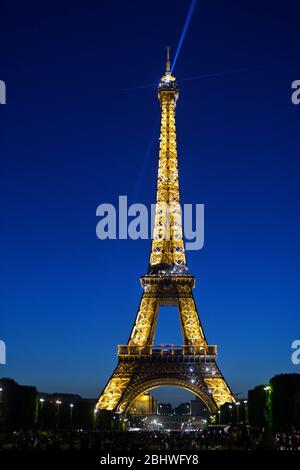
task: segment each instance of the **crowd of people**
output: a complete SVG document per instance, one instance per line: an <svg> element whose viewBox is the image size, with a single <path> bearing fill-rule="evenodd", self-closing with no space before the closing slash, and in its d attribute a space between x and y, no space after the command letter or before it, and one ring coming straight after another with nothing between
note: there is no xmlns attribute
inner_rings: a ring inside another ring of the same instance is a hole
<svg viewBox="0 0 300 470"><path fill-rule="evenodd" d="M300 433L299 431L295 431L293 432L281 433L277 433L275 436L276 447L281 450L294 450L292 451L300 450Z"/></svg>
<svg viewBox="0 0 300 470"><path fill-rule="evenodd" d="M23 451L41 451L45 452L58 451L99 452L118 452L122 451L137 452L152 452L185 451L239 449L248 450L263 449L300 450L300 438L299 433L279 433L274 436L266 430L259 430L250 432L246 426L239 428L226 429L222 428L208 428L195 432L156 432L134 431L130 432L110 431L86 431L28 432L14 432L0 443L0 450Z"/></svg>

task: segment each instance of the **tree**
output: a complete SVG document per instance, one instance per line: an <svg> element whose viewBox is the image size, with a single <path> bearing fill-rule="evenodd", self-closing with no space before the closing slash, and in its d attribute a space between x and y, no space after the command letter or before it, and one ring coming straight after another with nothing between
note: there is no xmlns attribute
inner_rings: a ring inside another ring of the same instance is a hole
<svg viewBox="0 0 300 470"><path fill-rule="evenodd" d="M248 395L248 419L251 426L258 427L265 427L267 423L266 418L265 409L266 411L266 392L263 385L258 385L253 390L249 390Z"/></svg>
<svg viewBox="0 0 300 470"><path fill-rule="evenodd" d="M18 401L18 384L13 379L7 378L2 378L0 381L0 386L2 389L1 396L1 400L0 417L1 427L5 429L16 429L18 422L18 409L17 405Z"/></svg>
<svg viewBox="0 0 300 470"><path fill-rule="evenodd" d="M31 429L35 426L37 422L38 412L38 396L37 392L36 387L30 386L18 385L18 424L19 428L24 429Z"/></svg>
<svg viewBox="0 0 300 470"><path fill-rule="evenodd" d="M300 374L281 374L273 377L270 381L270 399L271 403L270 407L271 411L273 428L276 430L285 430L295 427L299 428L300 424Z"/></svg>
<svg viewBox="0 0 300 470"><path fill-rule="evenodd" d="M16 429L32 429L35 425L37 421L37 391L35 387L20 385L12 379L8 378L2 378L0 381L0 387L2 388L1 397L0 417L1 427L9 430Z"/></svg>

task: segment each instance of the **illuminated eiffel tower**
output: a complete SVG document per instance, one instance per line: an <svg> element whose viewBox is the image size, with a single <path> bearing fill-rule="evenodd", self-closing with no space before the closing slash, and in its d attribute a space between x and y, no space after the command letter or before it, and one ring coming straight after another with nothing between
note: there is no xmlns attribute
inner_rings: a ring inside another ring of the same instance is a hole
<svg viewBox="0 0 300 470"><path fill-rule="evenodd" d="M179 93L176 81L170 70L169 48L167 48L166 72L159 82L158 93L161 109L160 143L155 216L151 255L147 274L141 277L143 291L139 309L127 345L118 345L118 364L98 400L97 409L114 411L124 416L135 399L145 392L159 386L177 386L188 390L197 396L204 402L211 414L215 414L218 408L226 402L234 402L234 397L216 363L217 346L207 343L199 318L192 290L196 279L188 272L182 230L182 218L179 204L180 202L175 117L175 108ZM183 345L170 347L153 345L159 307L165 305L173 305L178 307L182 327Z"/></svg>

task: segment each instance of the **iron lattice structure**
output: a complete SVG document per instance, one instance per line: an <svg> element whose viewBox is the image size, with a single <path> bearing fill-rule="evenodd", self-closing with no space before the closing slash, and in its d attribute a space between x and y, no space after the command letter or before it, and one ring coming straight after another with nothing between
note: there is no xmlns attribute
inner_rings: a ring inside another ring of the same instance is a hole
<svg viewBox="0 0 300 470"><path fill-rule="evenodd" d="M118 346L118 364L99 398L97 405L98 410L111 410L124 415L136 397L146 391L159 386L172 385L188 389L202 400L213 415L223 403L235 401L233 395L216 363L217 347L208 345L199 318L192 290L195 284L195 278L188 272L184 244L180 200L176 135L175 109L179 93L175 77L170 73L169 49L168 52L166 71L159 84L158 93L161 109L160 143L155 216L152 246L147 274L141 277L143 292L137 315L127 345ZM176 347L153 346L159 307L164 305L174 305L178 307L183 335L183 346Z"/></svg>

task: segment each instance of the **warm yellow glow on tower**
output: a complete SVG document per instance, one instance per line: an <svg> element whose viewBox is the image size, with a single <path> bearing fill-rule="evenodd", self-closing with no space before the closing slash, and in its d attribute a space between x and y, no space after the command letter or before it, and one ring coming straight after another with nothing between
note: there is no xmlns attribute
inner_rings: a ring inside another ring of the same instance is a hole
<svg viewBox="0 0 300 470"><path fill-rule="evenodd" d="M160 142L155 217L153 238L148 273L141 278L143 291L139 309L127 345L119 346L119 361L117 367L99 399L97 406L99 409L114 410L124 414L138 397L143 397L143 392L162 385L173 385L187 389L202 399L212 414L224 403L234 401L232 394L215 361L217 348L208 345L199 318L192 290L195 283L194 277L188 273L183 237L179 185L175 113L176 104L179 94L176 78L170 72L169 47L167 53L166 70L159 84L158 93L161 109ZM174 305L178 307L182 326L183 346L166 348L153 346L159 306Z"/></svg>

